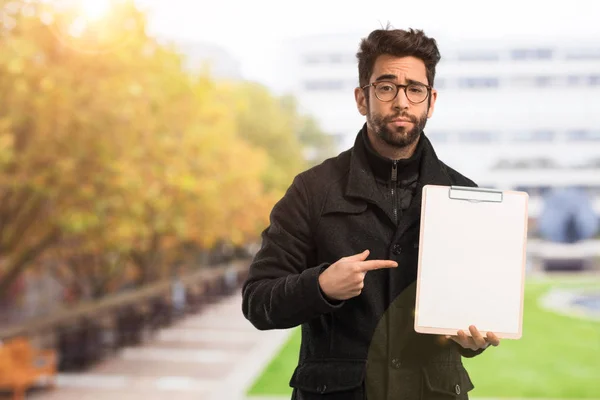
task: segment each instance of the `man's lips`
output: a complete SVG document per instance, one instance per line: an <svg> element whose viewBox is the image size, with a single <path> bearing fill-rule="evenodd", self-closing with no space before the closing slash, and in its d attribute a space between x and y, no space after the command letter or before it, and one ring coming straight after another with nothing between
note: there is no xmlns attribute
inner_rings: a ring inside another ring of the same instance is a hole
<svg viewBox="0 0 600 400"><path fill-rule="evenodd" d="M390 123L399 126L403 126L411 123L413 122L409 119L402 118L398 118L390 121Z"/></svg>

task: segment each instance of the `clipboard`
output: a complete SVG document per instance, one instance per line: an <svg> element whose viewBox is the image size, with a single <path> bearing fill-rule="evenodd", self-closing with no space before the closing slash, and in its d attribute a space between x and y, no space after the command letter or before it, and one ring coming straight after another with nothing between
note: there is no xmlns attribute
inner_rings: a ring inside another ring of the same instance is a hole
<svg viewBox="0 0 600 400"><path fill-rule="evenodd" d="M522 335L523 308L526 256L528 213L528 194L524 192L453 186L425 185L423 188L414 328L416 332L430 334L455 335L460 328L470 337L469 326L474 324L484 337L490 330L500 338L519 339Z"/></svg>

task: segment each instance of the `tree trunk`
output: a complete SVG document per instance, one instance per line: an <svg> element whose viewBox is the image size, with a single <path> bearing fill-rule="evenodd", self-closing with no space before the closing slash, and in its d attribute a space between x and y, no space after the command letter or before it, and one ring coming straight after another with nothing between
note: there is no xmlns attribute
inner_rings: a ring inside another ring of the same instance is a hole
<svg viewBox="0 0 600 400"><path fill-rule="evenodd" d="M157 279L157 271L156 267L158 259L160 244L160 236L158 233L154 233L147 248L146 249L132 250L131 253L131 258L138 267L140 272L140 277L139 282L141 286L152 282Z"/></svg>
<svg viewBox="0 0 600 400"><path fill-rule="evenodd" d="M0 277L0 295L5 294L13 283L26 268L51 245L56 242L59 236L59 231L56 229L49 233L35 245L23 252L8 266L7 271L4 275Z"/></svg>

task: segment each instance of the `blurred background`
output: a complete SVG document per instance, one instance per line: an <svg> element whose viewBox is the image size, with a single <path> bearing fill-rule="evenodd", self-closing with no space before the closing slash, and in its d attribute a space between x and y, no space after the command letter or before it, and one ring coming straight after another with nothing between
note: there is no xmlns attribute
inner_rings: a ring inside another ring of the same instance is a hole
<svg viewBox="0 0 600 400"><path fill-rule="evenodd" d="M437 40L442 56L434 83L440 95L426 131L441 159L483 187L527 191L530 196L526 295L523 338L465 361L475 383L472 398L600 398L600 105L600 2L579 0L553 5L541 1L489 3L466 1L274 2L154 0L0 0L0 395L9 398L56 399L199 399L290 398L289 380L298 360L299 329L258 332L241 315L240 287L272 208L298 173L350 147L364 120L356 110L353 91L358 81L356 54L360 39L382 26L422 29Z"/></svg>

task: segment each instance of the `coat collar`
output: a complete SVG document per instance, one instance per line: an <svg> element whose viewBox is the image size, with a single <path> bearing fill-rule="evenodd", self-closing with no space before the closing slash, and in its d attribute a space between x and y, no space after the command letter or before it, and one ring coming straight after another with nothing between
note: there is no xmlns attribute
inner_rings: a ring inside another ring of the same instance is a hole
<svg viewBox="0 0 600 400"><path fill-rule="evenodd" d="M339 191L335 189L329 191L322 214L339 212L344 213L362 213L367 207L367 203L381 205L385 201L377 186L374 175L367 158L365 144L362 137L363 131L366 127L366 123L356 137L354 146L350 151L350 159L346 185ZM421 137L423 143L416 194L407 211L411 218L420 213L422 189L426 184L451 185L451 182L426 135L422 132Z"/></svg>
<svg viewBox="0 0 600 400"><path fill-rule="evenodd" d="M377 153L372 146L365 126L361 131L366 157L376 180L387 184L391 184L392 168L394 161ZM397 168L397 182L411 181L418 176L421 157L423 146L423 140L419 140L413 154L410 158L395 161Z"/></svg>
<svg viewBox="0 0 600 400"><path fill-rule="evenodd" d="M357 136L351 154L349 172L345 195L350 198L356 198L365 200L369 202L376 203L382 200L377 189L375 178L367 159L367 150L363 141L362 136L363 132L366 128L366 124ZM441 163L436 154L431 143L423 131L420 140L423 141L423 146L419 170L419 174L417 186L417 191L419 195L419 201L422 189L426 184L451 185L450 179L445 173Z"/></svg>

